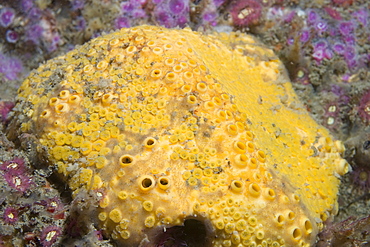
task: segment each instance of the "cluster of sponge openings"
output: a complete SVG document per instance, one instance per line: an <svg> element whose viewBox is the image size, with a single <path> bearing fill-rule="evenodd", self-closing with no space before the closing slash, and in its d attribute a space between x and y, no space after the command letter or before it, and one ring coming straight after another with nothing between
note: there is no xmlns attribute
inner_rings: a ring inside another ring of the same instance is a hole
<svg viewBox="0 0 370 247"><path fill-rule="evenodd" d="M127 29L98 38L85 45L43 65L26 80L19 91L20 106L15 106L23 114L19 119L22 132L34 132L42 146L46 149L50 163L57 165L58 171L68 184L74 196L82 190L93 190L99 199L98 224L105 235L120 243L132 246L137 245L158 229L177 227L183 225L190 219L195 219L208 225L207 231L213 246L308 246L314 241L318 228L311 215L323 213L319 206L326 200L313 201L312 205L319 213L311 212L303 193L318 198L315 177L310 181L315 194L297 191L296 173L292 172L284 160L313 149L302 146L306 137L287 138L288 142L283 148L276 150L285 138L283 134L276 140L275 124L280 120L273 115L266 116L259 112L264 106L261 100L250 100L256 94L249 93L244 107L231 93L231 86L237 87L239 80L250 85L242 90L258 90L263 83L272 95L284 87L270 81L277 77L279 71L275 60L259 62L259 55L264 58L270 56L270 51L258 46L247 45L255 41L246 35L244 43L237 35L231 36L232 42L227 44L228 35L212 36L200 35L189 30L169 30L157 27L144 26ZM319 152L333 152L333 160L338 160L336 151L328 137L328 144ZM187 6L171 1L163 1L176 11L180 11ZM301 173L309 173L305 158L293 165L302 165ZM290 127L280 124L280 128L291 136L295 130L283 130ZM223 55L225 61L212 59L219 53ZM243 73L233 71L235 66L243 66ZM289 116L296 116L289 110L278 108ZM315 165L318 161L314 158L310 161ZM220 70L228 76L222 77ZM242 65L232 65L236 61ZM281 152L285 147L287 154ZM286 149L290 145L295 148Z"/></svg>

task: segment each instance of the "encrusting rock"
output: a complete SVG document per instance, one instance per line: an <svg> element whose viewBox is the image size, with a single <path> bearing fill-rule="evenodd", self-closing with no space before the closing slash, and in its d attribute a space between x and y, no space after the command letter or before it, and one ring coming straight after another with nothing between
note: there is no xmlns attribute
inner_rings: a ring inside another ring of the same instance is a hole
<svg viewBox="0 0 370 247"><path fill-rule="evenodd" d="M337 212L337 195L340 176L346 173L350 166L339 156L345 150L341 143L332 139L327 130L316 123L297 99L282 64L274 54L251 36L239 33L216 33L207 35L186 29L180 30L149 26L141 26L118 31L95 39L42 65L25 80L19 91L11 122L8 128L8 136L14 139L21 133L29 133L36 136L39 151L58 172L76 196L82 190L94 190L100 199L99 214L94 217L105 235L124 246L156 246L160 244L190 241L189 236L201 236L199 246L311 246L316 240L316 236L326 220Z"/></svg>

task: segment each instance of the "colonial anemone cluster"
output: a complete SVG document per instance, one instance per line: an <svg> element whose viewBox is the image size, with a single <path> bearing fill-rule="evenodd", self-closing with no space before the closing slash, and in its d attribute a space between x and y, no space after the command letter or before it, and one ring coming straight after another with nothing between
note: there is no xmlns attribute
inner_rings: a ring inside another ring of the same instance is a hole
<svg viewBox="0 0 370 247"><path fill-rule="evenodd" d="M100 199L97 222L107 237L130 246L155 242L164 229L183 225L186 220L196 220L206 225L206 239L212 246L253 246L262 245L281 246L288 245L311 246L323 222L336 211L338 176L348 171L347 163L339 156L344 149L340 142L333 141L326 130L315 123L297 102L283 68L272 52L259 44L252 37L235 33L204 35L188 30L171 30L159 27L142 26L123 30L96 39L41 66L26 79L20 89L9 131L9 137L18 135L16 131L33 133L37 138L40 152L46 156L49 164L54 165L76 196L81 190L94 190Z"/></svg>
<svg viewBox="0 0 370 247"><path fill-rule="evenodd" d="M33 245L40 244L43 246L51 246L61 239L62 232L66 219L66 208L56 190L51 188L49 184L36 186L37 182L42 181L41 177L32 173L28 163L23 154L17 151L12 150L15 157L5 155L0 160L0 183L2 184L0 192L2 196L2 203L0 206L0 223L3 228L0 234L1 244L5 246L12 246L17 244L26 245ZM3 135L1 137L3 142L4 140ZM32 202L29 201L32 197Z"/></svg>

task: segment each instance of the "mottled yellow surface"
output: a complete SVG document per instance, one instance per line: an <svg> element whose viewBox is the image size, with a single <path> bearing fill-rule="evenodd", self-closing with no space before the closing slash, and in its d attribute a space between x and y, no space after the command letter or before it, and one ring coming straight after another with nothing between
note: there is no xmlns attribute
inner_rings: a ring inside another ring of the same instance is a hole
<svg viewBox="0 0 370 247"><path fill-rule="evenodd" d="M184 224L184 219L196 219L208 226L207 235L212 246L308 246L313 244L323 221L336 213L339 176L347 172L348 165L340 156L344 149L341 143L332 139L327 130L317 124L297 100L283 66L272 51L260 45L253 37L236 33L207 35L187 30L171 30L158 27L143 26L120 31L97 38L78 48L41 66L26 79L20 89L12 127L35 135L40 143L40 152L46 150L50 165L55 164L59 173L63 176L75 195L83 188L95 191L100 198L98 220L100 227L110 238L131 247L150 240L150 231Z"/></svg>

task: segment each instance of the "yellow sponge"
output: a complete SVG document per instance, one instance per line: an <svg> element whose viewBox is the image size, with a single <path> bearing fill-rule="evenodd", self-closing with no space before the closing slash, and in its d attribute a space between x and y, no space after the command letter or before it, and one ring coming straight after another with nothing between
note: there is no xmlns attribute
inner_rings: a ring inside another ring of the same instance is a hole
<svg viewBox="0 0 370 247"><path fill-rule="evenodd" d="M34 134L44 149L50 164L56 164L59 172L76 195L82 188L95 191L100 196L98 222L106 236L128 246L136 246L145 241L154 241L152 232L183 225L187 219L195 219L207 225L207 238L212 246L309 246L315 242L316 235L322 227L322 222L336 213L339 176L347 173L348 165L339 155L345 150L341 143L333 140L328 131L315 122L297 99L282 64L272 52L250 36L238 33L205 35L187 29L181 30L147 26L139 26L102 36L42 65L27 78L19 90L14 119L10 128Z"/></svg>

